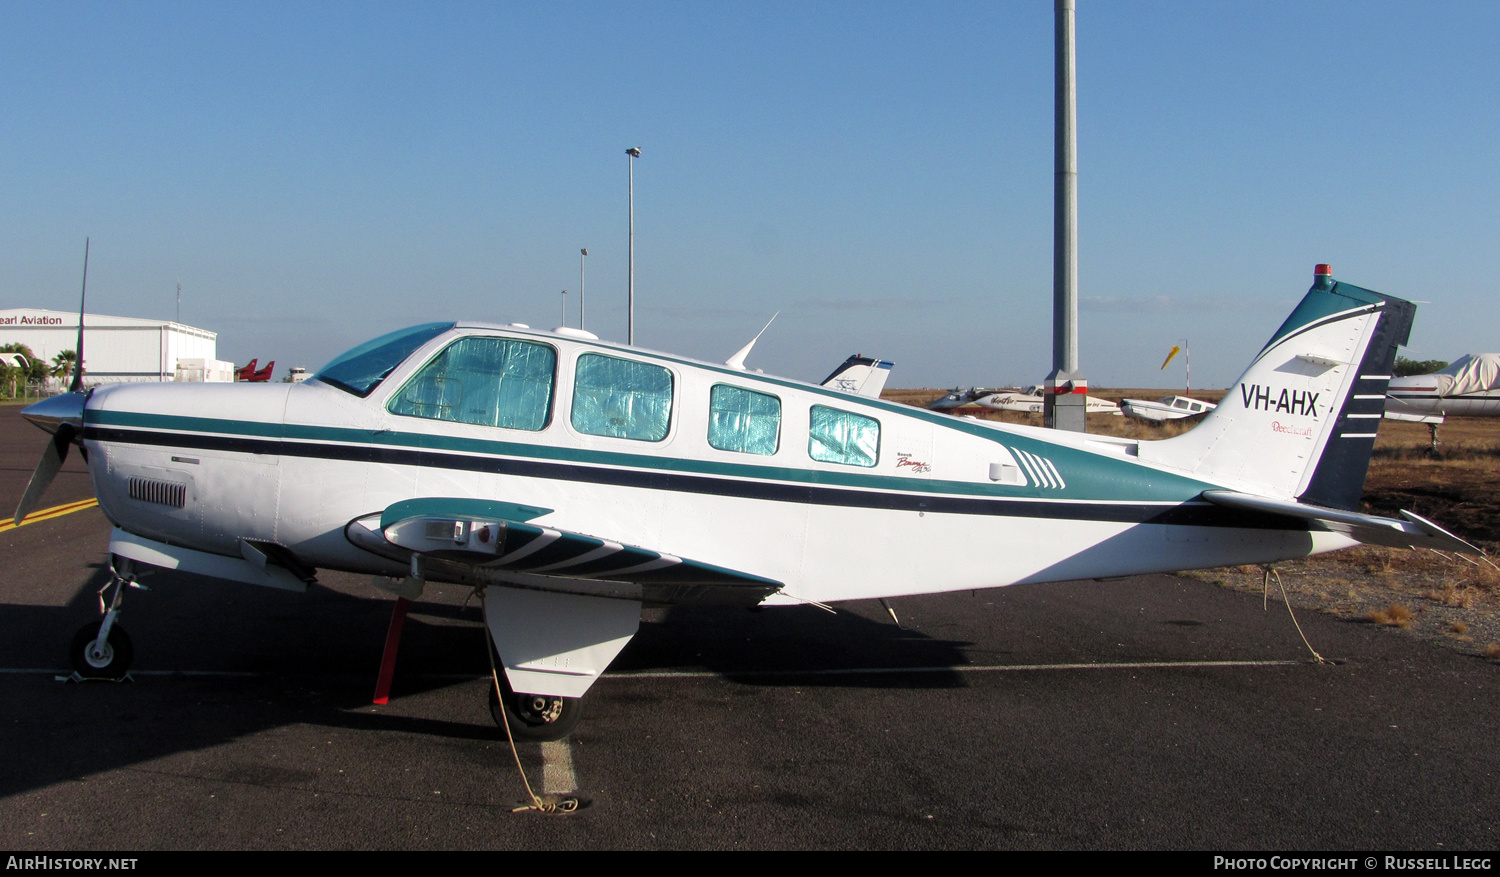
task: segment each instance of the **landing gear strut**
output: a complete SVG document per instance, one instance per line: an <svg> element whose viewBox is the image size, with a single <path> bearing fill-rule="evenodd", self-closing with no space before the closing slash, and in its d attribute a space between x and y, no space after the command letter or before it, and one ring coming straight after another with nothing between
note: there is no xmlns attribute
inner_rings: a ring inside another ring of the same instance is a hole
<svg viewBox="0 0 1500 877"><path fill-rule="evenodd" d="M125 589L129 587L140 587L130 580L129 560L121 562L125 569L116 568L112 559L111 566L113 593L106 608L102 595L110 586L101 589L101 608L105 616L100 620L86 624L76 632L69 647L69 659L79 678L116 681L124 677L133 661L133 648L130 638L118 621Z"/></svg>

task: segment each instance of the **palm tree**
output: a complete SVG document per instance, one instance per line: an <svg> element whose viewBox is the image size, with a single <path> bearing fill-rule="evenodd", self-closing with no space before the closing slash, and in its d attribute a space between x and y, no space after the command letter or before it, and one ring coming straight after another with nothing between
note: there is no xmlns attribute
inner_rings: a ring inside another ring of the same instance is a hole
<svg viewBox="0 0 1500 877"><path fill-rule="evenodd" d="M52 358L53 366L49 373L53 376L60 379L62 383L66 385L68 379L77 361L77 352L70 349L61 351Z"/></svg>

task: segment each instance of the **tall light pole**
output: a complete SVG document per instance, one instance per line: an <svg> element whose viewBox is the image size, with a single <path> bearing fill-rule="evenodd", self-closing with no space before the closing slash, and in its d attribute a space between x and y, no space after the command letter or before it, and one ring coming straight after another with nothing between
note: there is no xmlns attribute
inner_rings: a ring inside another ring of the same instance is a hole
<svg viewBox="0 0 1500 877"><path fill-rule="evenodd" d="M561 307L560 326L566 327L566 299L567 291L562 289L561 294Z"/></svg>
<svg viewBox="0 0 1500 877"><path fill-rule="evenodd" d="M1077 335L1078 296L1077 217L1076 74L1075 51L1075 0L1055 0L1054 291L1053 368L1045 381L1044 426L1086 433L1087 381L1079 365Z"/></svg>
<svg viewBox="0 0 1500 877"><path fill-rule="evenodd" d="M634 342L633 320L634 306L633 230L633 160L641 155L641 150L637 147L627 148L626 153L629 157L629 239L628 264L629 268L628 291L627 343L632 346Z"/></svg>
<svg viewBox="0 0 1500 877"><path fill-rule="evenodd" d="M585 260L588 253L586 248L580 249L580 290L579 294L580 308L580 329L585 329L585 291L584 287L585 267Z"/></svg>

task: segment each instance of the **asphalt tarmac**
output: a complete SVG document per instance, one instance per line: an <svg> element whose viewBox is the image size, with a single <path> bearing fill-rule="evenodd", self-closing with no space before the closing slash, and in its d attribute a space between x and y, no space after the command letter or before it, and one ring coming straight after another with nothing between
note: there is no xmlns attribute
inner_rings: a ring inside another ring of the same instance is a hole
<svg viewBox="0 0 1500 877"><path fill-rule="evenodd" d="M1500 751L1495 741L1498 666L1363 624L1305 612L1298 617L1313 646L1338 664L1314 665L1282 605L1189 579L1161 575L892 600L903 629L875 602L820 609L656 611L586 700L584 722L565 744L522 745L521 759L538 790L575 791L584 804L570 815L511 812L526 796L506 743L486 710L487 660L479 613L461 588L430 588L408 618L390 704L373 707L371 695L393 599L356 576L326 574L303 595L160 573L130 594L122 620L135 645L132 682L67 684L66 646L77 627L97 619L109 525L97 507L0 533L0 846L17 851L786 848L961 849L1431 850L1452 853L1500 848ZM45 437L0 407L0 498L19 498ZM75 453L42 503L45 508L91 495ZM964 545L978 564L999 547Z"/></svg>

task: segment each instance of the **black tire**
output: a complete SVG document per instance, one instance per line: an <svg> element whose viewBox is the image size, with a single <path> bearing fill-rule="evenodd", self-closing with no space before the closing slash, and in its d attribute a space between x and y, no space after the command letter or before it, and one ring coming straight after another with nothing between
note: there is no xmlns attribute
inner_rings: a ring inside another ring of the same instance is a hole
<svg viewBox="0 0 1500 877"><path fill-rule="evenodd" d="M548 742L562 739L574 730L581 718L581 698L576 698L517 693L511 691L502 674L501 681L504 708L501 697L497 697L493 682L489 686L489 704L492 718L498 726L507 723L515 740L522 742Z"/></svg>
<svg viewBox="0 0 1500 877"><path fill-rule="evenodd" d="M133 648L129 636L119 623L113 624L102 653L94 654L92 648L102 625L102 620L84 625L73 637L69 652L71 664L79 676L88 679L118 680L124 677L133 660Z"/></svg>

